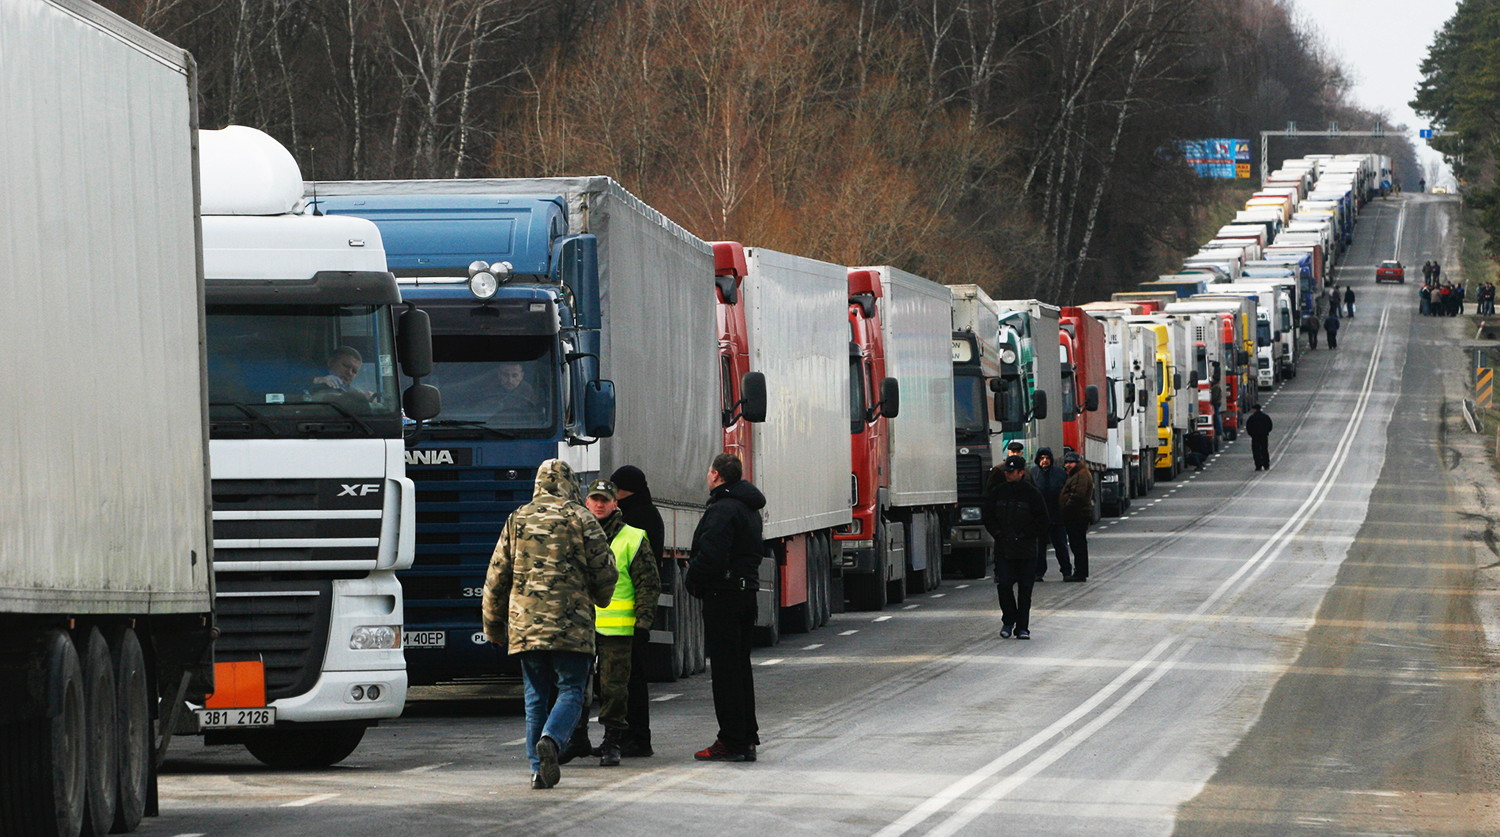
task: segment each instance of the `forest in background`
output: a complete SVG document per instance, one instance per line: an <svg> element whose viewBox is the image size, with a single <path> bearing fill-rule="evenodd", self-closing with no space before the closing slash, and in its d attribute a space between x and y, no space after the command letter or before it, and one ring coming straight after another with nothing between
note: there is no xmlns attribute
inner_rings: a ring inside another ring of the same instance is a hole
<svg viewBox="0 0 1500 837"><path fill-rule="evenodd" d="M727 238L845 264L893 264L944 283L978 283L997 296L1084 302L1169 271L1212 232L1205 228L1240 182L1200 180L1180 159L1179 140L1206 137L1249 137L1296 122L1303 128L1371 129L1383 119L1350 103L1350 79L1286 0L763 0L735 5L709 0L105 0L104 5L193 53L200 68L200 121L208 129L236 123L266 130L290 148L309 179L356 179L608 175L704 239ZM1417 179L1411 144L1394 135L1386 140L1277 141L1271 160L1321 151L1377 150L1398 158L1397 178Z"/></svg>
<svg viewBox="0 0 1500 837"><path fill-rule="evenodd" d="M1460 0L1455 12L1438 34L1421 69L1423 77L1411 106L1420 115L1432 119L1432 127L1451 134L1431 139L1431 146L1445 155L1460 183L1466 211L1486 237L1484 248L1490 259L1500 261L1500 185L1497 181L1497 150L1500 146L1500 3L1495 0Z"/></svg>

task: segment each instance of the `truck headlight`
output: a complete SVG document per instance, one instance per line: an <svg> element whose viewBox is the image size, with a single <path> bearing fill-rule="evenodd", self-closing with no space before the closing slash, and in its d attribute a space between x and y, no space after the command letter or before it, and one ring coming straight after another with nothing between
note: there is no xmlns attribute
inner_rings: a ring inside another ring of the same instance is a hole
<svg viewBox="0 0 1500 837"><path fill-rule="evenodd" d="M965 523L974 522L979 522L982 518L981 508L976 507L963 507L960 511L960 520Z"/></svg>
<svg viewBox="0 0 1500 837"><path fill-rule="evenodd" d="M354 629L350 638L349 647L353 650L385 650L399 648L400 628L393 626L361 626Z"/></svg>
<svg viewBox="0 0 1500 837"><path fill-rule="evenodd" d="M1119 481L1119 474L1111 472L1103 475L1102 480L1107 483L1114 483Z"/></svg>

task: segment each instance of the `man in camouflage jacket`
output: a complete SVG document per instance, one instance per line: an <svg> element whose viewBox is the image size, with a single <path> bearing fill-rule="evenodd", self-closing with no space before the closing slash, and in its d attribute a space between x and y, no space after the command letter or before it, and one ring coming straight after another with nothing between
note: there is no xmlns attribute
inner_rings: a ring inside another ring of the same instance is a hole
<svg viewBox="0 0 1500 837"><path fill-rule="evenodd" d="M525 685L527 745L535 789L552 787L559 781L559 742L567 740L582 711L582 697L595 647L594 607L609 604L618 576L608 539L593 515L583 505L576 477L568 464L554 458L539 466L532 500L509 517L489 564L482 602L485 636L494 644L506 643L509 653L520 657Z"/></svg>

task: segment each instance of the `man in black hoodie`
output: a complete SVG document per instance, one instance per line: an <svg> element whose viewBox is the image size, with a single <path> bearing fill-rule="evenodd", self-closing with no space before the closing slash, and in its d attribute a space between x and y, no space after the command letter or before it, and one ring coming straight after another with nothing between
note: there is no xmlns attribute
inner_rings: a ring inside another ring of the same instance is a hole
<svg viewBox="0 0 1500 837"><path fill-rule="evenodd" d="M1029 612L1034 580L1033 564L1038 536L1049 527L1049 515L1041 493L1025 480L1026 470L1025 459L1011 455L997 467L986 487L982 509L982 521L994 539L994 574L1003 623L1001 638L1029 639Z"/></svg>
<svg viewBox="0 0 1500 837"><path fill-rule="evenodd" d="M764 495L749 481L742 479L743 467L739 458L729 453L716 456L707 474L711 497L693 536L685 584L689 592L703 601L706 651L711 663L712 690L719 730L716 742L694 755L700 761L755 761L758 736L750 655L757 607L756 600L763 549L760 510L767 504Z"/></svg>
<svg viewBox="0 0 1500 837"><path fill-rule="evenodd" d="M665 553L664 522L653 502L647 479L641 469L633 465L626 465L617 469L610 478L617 488L618 506L625 523L645 531L653 553L657 557L662 589L670 591L677 572L676 564ZM637 630L633 642L627 711L628 728L622 740L621 754L625 757L648 757L655 753L651 745L649 698L646 658L650 640L650 630Z"/></svg>
<svg viewBox="0 0 1500 837"><path fill-rule="evenodd" d="M1057 465L1052 450L1048 447L1040 447L1037 452L1034 465L1030 471L1032 480L1044 499L1049 516L1045 528L1039 531L1036 544L1035 581L1043 581L1047 569L1046 550L1049 539L1053 546L1061 574L1066 577L1072 574L1066 530L1061 514L1060 495L1068 476L1065 470Z"/></svg>

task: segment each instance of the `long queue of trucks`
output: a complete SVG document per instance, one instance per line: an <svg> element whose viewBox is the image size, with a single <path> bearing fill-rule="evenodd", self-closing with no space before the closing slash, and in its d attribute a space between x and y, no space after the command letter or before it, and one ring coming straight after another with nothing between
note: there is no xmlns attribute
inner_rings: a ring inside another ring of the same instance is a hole
<svg viewBox="0 0 1500 837"><path fill-rule="evenodd" d="M1365 202L1380 193L1390 162L1364 155L1288 160L1238 218L1177 273L1103 301L1064 308L1035 299L995 300L977 285L944 285L890 266L841 266L738 242L701 240L606 177L307 183L284 147L252 128L198 131L192 58L84 0L23 0L0 8L0 60L17 86L0 149L29 164L6 169L3 265L15 297L6 309L8 367L50 382L31 409L0 413L0 467L17 478L0 545L0 666L18 687L0 693L0 742L4 771L0 833L71 835L131 829L154 808L154 770L174 734L202 735L208 744L240 743L272 767L326 766L348 756L372 725L401 714L409 685L496 675L513 664L482 636L478 602L489 557L508 514L530 498L538 465L559 456L588 478L630 463L644 470L667 527L659 557L664 587L650 641L651 676L672 680L704 669L703 622L677 571L705 505L705 466L717 452L736 452L766 496L759 640L816 629L842 608L874 610L941 585L945 572L982 578L993 553L979 510L987 476L1007 444L1076 451L1096 474L1098 514L1114 514L1182 470L1187 432L1232 436L1260 390L1296 373L1296 322L1319 311L1321 287ZM56 276L56 254L108 270L82 303ZM85 370L103 369L85 386L69 386ZM123 107L150 118L114 120Z"/></svg>

